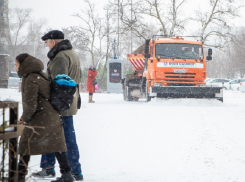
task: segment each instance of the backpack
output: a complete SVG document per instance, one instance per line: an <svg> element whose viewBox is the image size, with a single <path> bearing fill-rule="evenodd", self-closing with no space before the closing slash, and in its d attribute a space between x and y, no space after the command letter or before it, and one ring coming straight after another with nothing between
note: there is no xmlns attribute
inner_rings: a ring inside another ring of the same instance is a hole
<svg viewBox="0 0 245 182"><path fill-rule="evenodd" d="M68 76L64 74L60 74L56 76L54 80L49 79L47 78L43 75L39 73L36 73L40 75L44 78L44 79L50 81L50 99L48 99L41 94L39 92L38 95L45 99L49 101L52 106L57 110L60 111L64 111L68 110L71 106L73 102L74 94L76 93L76 89L78 86L78 84ZM77 108L80 109L81 102L80 93L79 96L77 106Z"/></svg>

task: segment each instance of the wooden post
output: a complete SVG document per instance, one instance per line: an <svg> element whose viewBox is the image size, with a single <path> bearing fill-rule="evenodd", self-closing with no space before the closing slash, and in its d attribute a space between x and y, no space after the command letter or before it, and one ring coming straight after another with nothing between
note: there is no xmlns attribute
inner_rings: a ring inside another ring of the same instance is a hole
<svg viewBox="0 0 245 182"><path fill-rule="evenodd" d="M18 127L14 127L14 129L10 131L5 131L4 127L2 131L0 131L0 140L7 141L5 140L9 140L9 169L8 174L9 172L8 178L8 182L17 182L18 180L18 133L17 128ZM9 108L9 123L10 125L14 125L16 126L18 121L18 102L6 102L0 101L0 109L3 109L4 112L6 108ZM1 171L2 181L4 178L4 159L3 161L3 171ZM3 114L3 123L5 123L5 117ZM2 155L4 156L4 145L3 147L3 151Z"/></svg>

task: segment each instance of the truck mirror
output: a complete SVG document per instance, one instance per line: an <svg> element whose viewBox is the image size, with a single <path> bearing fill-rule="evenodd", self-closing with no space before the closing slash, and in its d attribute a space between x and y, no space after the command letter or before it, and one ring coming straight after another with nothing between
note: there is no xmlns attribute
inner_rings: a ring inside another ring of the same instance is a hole
<svg viewBox="0 0 245 182"><path fill-rule="evenodd" d="M147 39L145 42L145 55L148 54L149 54L149 47L150 39Z"/></svg>
<svg viewBox="0 0 245 182"><path fill-rule="evenodd" d="M150 38L149 40L148 38L145 42L145 57L146 59L150 58L149 49Z"/></svg>
<svg viewBox="0 0 245 182"><path fill-rule="evenodd" d="M210 47L208 50L208 56L212 56L212 49Z"/></svg>
<svg viewBox="0 0 245 182"><path fill-rule="evenodd" d="M208 56L207 55L206 60L212 60L212 56Z"/></svg>

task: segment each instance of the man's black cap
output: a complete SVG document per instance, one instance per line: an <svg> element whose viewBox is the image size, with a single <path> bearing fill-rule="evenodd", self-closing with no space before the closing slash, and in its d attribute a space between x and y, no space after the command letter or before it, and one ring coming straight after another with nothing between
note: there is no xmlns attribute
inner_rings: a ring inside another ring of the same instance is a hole
<svg viewBox="0 0 245 182"><path fill-rule="evenodd" d="M53 30L47 33L43 36L40 38L44 41L48 39L64 39L64 35L63 32L62 32L58 30Z"/></svg>

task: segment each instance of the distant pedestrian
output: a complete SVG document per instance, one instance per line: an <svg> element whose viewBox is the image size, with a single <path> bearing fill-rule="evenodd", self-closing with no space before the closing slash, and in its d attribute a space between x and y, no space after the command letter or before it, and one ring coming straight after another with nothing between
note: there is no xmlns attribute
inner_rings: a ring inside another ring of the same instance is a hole
<svg viewBox="0 0 245 182"><path fill-rule="evenodd" d="M89 68L87 74L87 80L86 85L87 91L89 94L89 101L87 102L92 103L96 102L92 100L93 96L93 93L95 93L95 85L93 83L94 80L95 82L97 74L97 70L94 68L92 64L88 66L90 67Z"/></svg>
<svg viewBox="0 0 245 182"><path fill-rule="evenodd" d="M25 126L20 139L19 148L20 159L19 164L19 182L25 182L25 177L27 174L27 169L31 154L32 155L38 155L43 154L54 153L60 165L60 170L64 181L69 182L73 181L73 177L71 173L71 169L68 162L67 156L65 151L67 150L65 143L65 138L61 119L58 111L54 109L48 100L47 100L40 96L42 95L49 99L50 95L50 82L46 80L42 77L48 77L43 71L44 67L43 63L39 60L25 53L17 56L15 61L16 69L18 73L19 77L23 78L21 87L22 91L22 95L23 113L19 121L20 124L24 124ZM32 131L35 130L35 133Z"/></svg>
<svg viewBox="0 0 245 182"><path fill-rule="evenodd" d="M80 61L76 53L71 49L73 48L69 40L65 39L64 41L64 35L62 31L56 30L52 30L43 36L42 39L50 50L47 55L50 60L49 61L47 67L47 71L49 78L53 79L59 74L66 74L78 84L82 83L81 82L81 70ZM81 165L79 161L79 156L80 158L78 146L76 140L76 136L74 127L73 122L73 115L77 115L78 107L79 91L77 88L73 101L71 108L66 111L61 112L66 143L67 149L67 155L69 163L71 167L72 174L75 181L83 180L83 175L81 169ZM33 176L41 178L50 177L55 177L55 171L54 169L55 165L55 155L53 153L45 155L42 155L40 166L43 170L33 174Z"/></svg>

